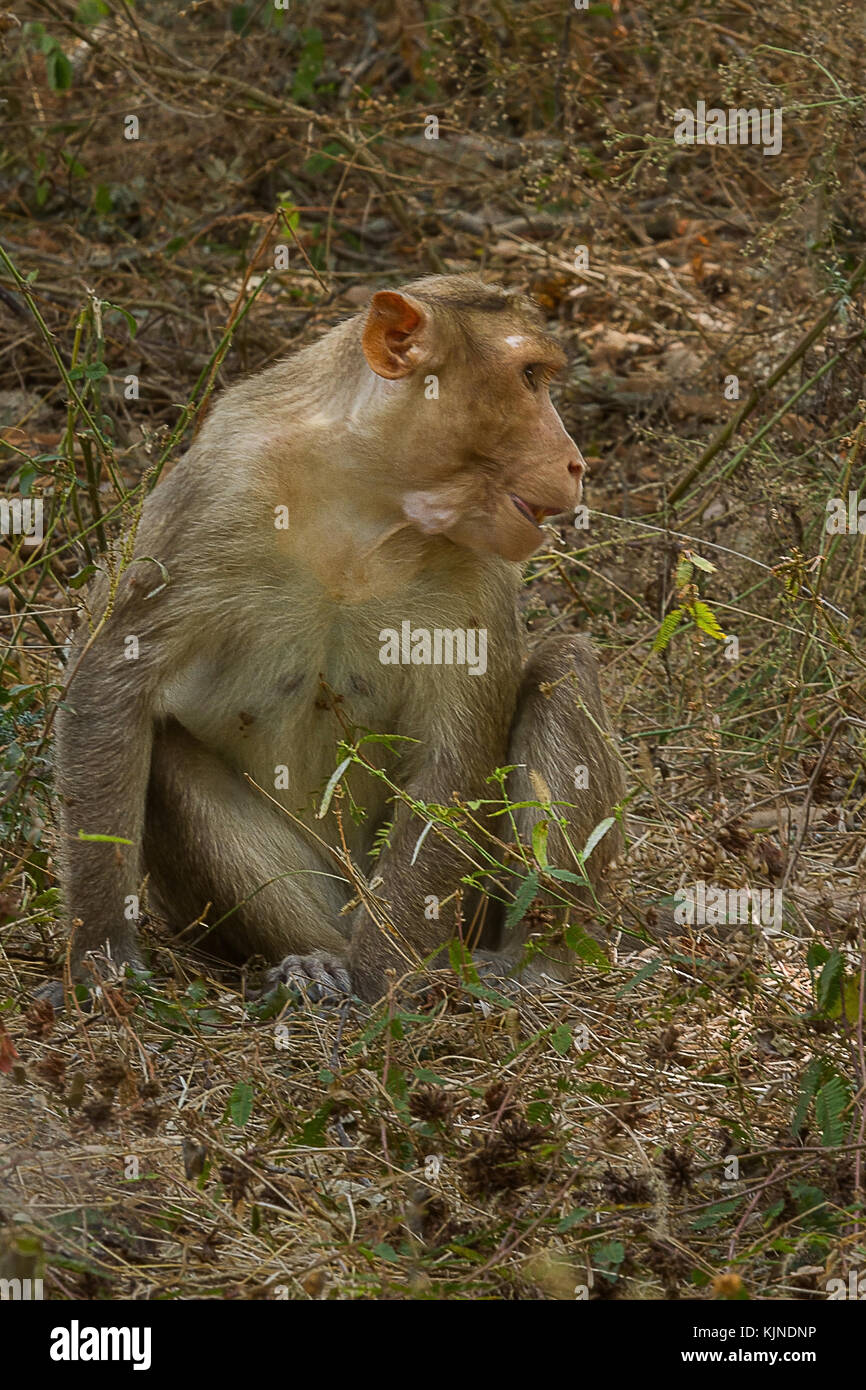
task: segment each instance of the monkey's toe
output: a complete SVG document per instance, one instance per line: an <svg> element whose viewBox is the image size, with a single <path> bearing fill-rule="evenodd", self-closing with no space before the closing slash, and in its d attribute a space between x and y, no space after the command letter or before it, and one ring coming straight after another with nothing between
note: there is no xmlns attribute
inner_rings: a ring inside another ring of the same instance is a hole
<svg viewBox="0 0 866 1390"><path fill-rule="evenodd" d="M266 974L266 989L274 989L279 982L297 988L314 1003L326 998L351 994L351 979L344 963L340 957L323 951L300 955L288 955L275 967Z"/></svg>

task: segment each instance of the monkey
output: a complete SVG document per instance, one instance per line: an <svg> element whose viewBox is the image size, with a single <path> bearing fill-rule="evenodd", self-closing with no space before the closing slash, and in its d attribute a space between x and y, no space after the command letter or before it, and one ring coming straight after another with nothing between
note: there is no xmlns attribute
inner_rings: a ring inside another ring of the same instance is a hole
<svg viewBox="0 0 866 1390"><path fill-rule="evenodd" d="M105 949L117 967L144 968L137 927L142 882L154 912L177 932L202 925L207 941L235 960L258 954L274 964L272 979L316 983L372 1002L426 958L435 958L482 902L477 960L502 978L519 971L529 927L504 931L501 901L470 876L480 865L447 815L422 839L428 808L479 803L479 825L492 798L491 775L505 767L515 834L527 844L539 819L549 819L548 860L569 869L596 825L614 814L625 792L621 764L602 699L596 661L586 638L569 635L545 638L529 656L517 602L523 566L543 541L545 520L577 506L586 463L550 400L550 384L566 360L530 299L471 275L445 275L374 293L367 307L289 357L232 387L217 399L188 451L149 493L141 511L132 557L113 584L101 575L70 655L71 678L57 717L55 756L61 881L70 931L72 976L82 977L88 953ZM623 844L616 819L586 862L592 895ZM566 980L573 965L561 943L531 966ZM346 768L322 815L340 750L349 745L364 753Z"/></svg>

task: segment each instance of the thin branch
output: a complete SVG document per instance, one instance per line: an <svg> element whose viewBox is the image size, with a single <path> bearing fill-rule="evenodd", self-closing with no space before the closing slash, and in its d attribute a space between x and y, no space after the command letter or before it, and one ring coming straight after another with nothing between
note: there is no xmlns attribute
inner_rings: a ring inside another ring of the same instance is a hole
<svg viewBox="0 0 866 1390"><path fill-rule="evenodd" d="M842 305L846 303L866 277L866 259L858 267L847 283L842 293L835 299L801 340L787 355L764 382L753 388L745 402L713 439L696 462L676 483L667 496L666 505L671 507L681 498L710 462L752 413L768 393L802 358L811 346L835 317Z"/></svg>

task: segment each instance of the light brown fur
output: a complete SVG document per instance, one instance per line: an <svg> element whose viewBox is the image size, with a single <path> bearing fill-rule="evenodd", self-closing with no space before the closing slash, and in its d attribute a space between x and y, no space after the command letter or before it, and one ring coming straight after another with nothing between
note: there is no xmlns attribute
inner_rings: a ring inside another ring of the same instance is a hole
<svg viewBox="0 0 866 1390"><path fill-rule="evenodd" d="M78 971L85 952L109 942L115 959L139 962L135 928L123 910L147 873L153 900L174 926L183 927L212 903L207 919L232 954L332 958L347 965L356 992L375 999L385 986L385 971L437 950L455 930L452 907L432 921L423 911L430 895L446 900L468 868L455 843L432 833L410 864L424 821L388 804L386 790L371 774L352 768L347 785L368 814L359 826L343 808L342 824L353 859L367 873L374 832L394 815L388 846L374 866L394 933L363 905L340 915L354 890L330 848L342 849L333 808L318 822L313 811L336 761L336 742L353 727L405 737L393 753L373 742L364 750L414 797L435 803L492 795L486 777L505 762L527 763L571 809L567 814L578 847L623 792L589 647L579 639L557 639L536 651L528 668L515 602L520 564L542 540L510 495L555 512L578 501L582 460L548 400L544 380L563 360L528 302L465 277L436 277L375 297L369 309L282 363L232 388L217 402L191 449L146 501L135 545L139 562L126 568L110 615L89 649L84 627L71 657L74 677L58 722L56 755L66 904L77 927L72 961ZM382 665L379 633L408 619L414 628L487 629L487 670L473 676L465 665ZM619 844L612 832L592 857L597 877ZM80 842L78 830L124 837L131 845ZM576 792L571 777L578 761L591 766L589 791ZM139 638L139 659L126 659L124 637ZM289 787L275 789L276 768L288 768ZM539 813L520 813L520 830L527 834ZM513 795L535 795L516 772ZM274 526L279 507L288 507L289 529ZM519 940L506 945L501 960L513 963ZM91 608L100 614L108 596L98 589ZM438 378L438 399L426 398L430 375ZM520 374L528 363L540 364L531 381Z"/></svg>

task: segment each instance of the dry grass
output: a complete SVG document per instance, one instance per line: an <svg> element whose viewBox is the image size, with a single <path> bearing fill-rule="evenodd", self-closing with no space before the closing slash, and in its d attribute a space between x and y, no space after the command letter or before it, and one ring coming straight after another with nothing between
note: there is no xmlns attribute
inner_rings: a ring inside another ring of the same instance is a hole
<svg viewBox="0 0 866 1390"><path fill-rule="evenodd" d="M432 5L375 3L355 22L339 6L301 7L275 29L267 7L246 6L246 32L226 30L224 6L98 7L83 18L61 1L21 7L46 33L5 26L5 107L14 138L2 157L6 267L0 279L0 466L9 495L30 487L46 499L49 538L36 553L10 545L4 555L0 729L4 869L0 884L0 1100L2 1272L41 1270L51 1297L527 1298L826 1297L827 1280L864 1267L863 901L866 890L866 682L864 678L864 536L825 533L826 500L864 489L863 107L862 68L845 6L782 4L759 18L748 3L596 7L589 15L476 0L436 24ZM50 718L63 682L62 650L85 576L133 513L159 459L173 456L215 388L303 343L360 305L372 287L438 268L476 269L532 289L572 356L559 407L591 462L589 533L569 532L534 562L524 602L532 629L592 632L630 770L630 853L614 887L606 962L584 963L573 985L539 997L495 998L451 972L428 972L411 1004L337 1011L291 997L273 1018L241 996L237 974L154 937L152 979L106 988L94 1012L51 1017L27 993L62 960L52 853ZM660 936L665 898L696 882L783 889L786 921L778 933L728 926ZM775 160L752 148L681 149L671 142L673 109L697 100L785 108L784 150ZM652 646L672 606L687 613L663 651ZM702 601L739 651L694 624ZM267 274L278 243L290 245L290 271ZM741 378L740 420L722 388L729 374ZM684 550L718 566L678 575ZM440 114L439 144L421 136L428 112ZM141 140L123 140L126 113L139 114ZM577 244L590 247L589 272L573 269ZM140 400L123 397L129 374L141 379Z"/></svg>

